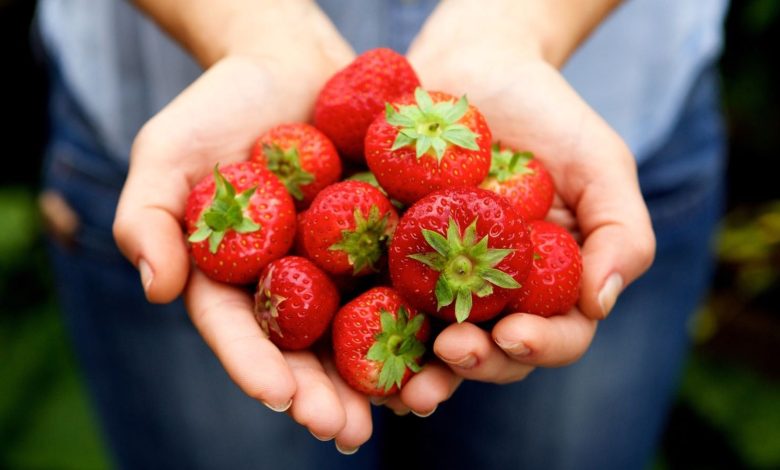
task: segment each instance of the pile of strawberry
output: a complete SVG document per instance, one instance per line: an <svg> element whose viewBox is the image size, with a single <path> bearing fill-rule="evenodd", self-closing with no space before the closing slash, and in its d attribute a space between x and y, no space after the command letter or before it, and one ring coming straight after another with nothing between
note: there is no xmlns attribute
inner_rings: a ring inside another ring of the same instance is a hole
<svg viewBox="0 0 780 470"><path fill-rule="evenodd" d="M484 116L465 99L421 88L416 74L404 57L385 48L368 51L327 81L316 102L313 125L297 123L279 125L259 137L247 161L215 168L189 195L185 220L192 257L199 268L214 280L255 287L255 316L270 339L282 349L306 349L328 335L338 371L353 388L371 396L396 393L421 366L432 328L428 315L447 322L484 322L507 312L521 311L546 316L567 312L578 300L582 263L578 244L565 229L544 220L553 202L554 184L545 167L530 154L494 144Z"/></svg>

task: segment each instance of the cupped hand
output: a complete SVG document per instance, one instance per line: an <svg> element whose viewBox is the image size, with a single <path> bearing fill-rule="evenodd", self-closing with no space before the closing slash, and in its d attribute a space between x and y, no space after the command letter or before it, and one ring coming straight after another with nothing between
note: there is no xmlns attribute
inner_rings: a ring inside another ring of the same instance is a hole
<svg viewBox="0 0 780 470"><path fill-rule="evenodd" d="M622 289L648 269L654 256L655 242L648 212L639 189L635 160L627 146L602 118L584 102L556 69L572 51L554 41L554 27L543 27L555 19L545 18L547 4L528 7L524 1L495 1L489 9L480 1L461 0L440 3L407 53L425 88L467 96L486 116L495 140L518 150L533 152L552 173L559 203L549 217L576 232L582 243L583 275L578 306L564 315L548 318L520 313L507 315L489 333L472 324L450 325L435 339L434 352L461 378L502 383L523 379L536 366L561 366L575 361L585 353L596 331L597 320L607 317ZM427 383L431 389L455 382L444 374L437 383ZM395 409L402 409L403 403L393 403Z"/></svg>
<svg viewBox="0 0 780 470"><path fill-rule="evenodd" d="M247 159L254 140L271 126L284 122L308 120L318 91L328 77L351 60L355 54L320 13L309 12L288 23L276 22L268 26L280 29L280 34L264 30L273 40L267 50L259 46L219 59L190 86L142 128L133 145L129 172L119 203L114 224L114 236L122 252L138 269L147 298L154 303L169 302L183 293L191 320L231 377L244 392L277 411L285 411L321 439L334 439L341 449L355 449L372 435L370 407L367 399L352 391L342 382L327 358L311 352L282 352L270 342L255 320L251 296L246 290L212 281L191 265L181 225L187 196L192 187L219 163L226 164Z"/></svg>

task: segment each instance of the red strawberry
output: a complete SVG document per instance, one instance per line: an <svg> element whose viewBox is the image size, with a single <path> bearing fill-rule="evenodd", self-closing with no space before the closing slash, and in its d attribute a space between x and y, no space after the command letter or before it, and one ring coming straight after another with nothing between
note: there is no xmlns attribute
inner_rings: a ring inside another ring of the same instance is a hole
<svg viewBox="0 0 780 470"><path fill-rule="evenodd" d="M326 188L318 194L303 219L301 236L305 253L319 266L326 271L335 275L350 274L356 276L363 275L378 271L380 262L384 255L386 247L398 222L398 215L389 200L376 188L367 183L359 181L342 181Z"/></svg>
<svg viewBox="0 0 780 470"><path fill-rule="evenodd" d="M430 329L426 317L407 304L395 290L387 287L375 287L358 296L338 311L333 322L333 343L335 364L340 374L351 387L360 392L375 396L385 396L398 392L414 373L419 371Z"/></svg>
<svg viewBox="0 0 780 470"><path fill-rule="evenodd" d="M284 255L292 245L295 231L295 213L293 201L283 186L276 177L262 166L251 162L243 162L225 166L221 170L215 167L214 172L198 183L188 196L185 215L185 222L192 255L195 262L204 273L215 280L236 284L246 284L257 281L260 272L271 261Z"/></svg>
<svg viewBox="0 0 780 470"><path fill-rule="evenodd" d="M320 92L315 105L314 124L332 140L343 157L355 163L363 163L365 159L363 153L364 138L367 129L376 116L384 109L385 103L402 94L413 91L419 84L419 79L405 57L389 49L381 48L367 51L359 56L349 65L332 76Z"/></svg>
<svg viewBox="0 0 780 470"><path fill-rule="evenodd" d="M281 348L289 350L297 350L309 347L326 331L339 305L339 294L335 286L328 276L307 259L295 256L287 256L271 262L262 272L255 296L255 315L261 326L272 342Z"/></svg>
<svg viewBox="0 0 780 470"><path fill-rule="evenodd" d="M296 221L296 232L294 240L292 252L296 255L304 257L309 258L308 254L306 252L305 247L303 243L303 235L302 237L305 216L306 218L307 211L302 211L297 214Z"/></svg>
<svg viewBox="0 0 780 470"><path fill-rule="evenodd" d="M393 286L415 307L450 322L478 322L490 319L502 311L530 270L532 249L527 225L506 199L486 190L475 188L453 188L432 193L410 207L399 222L389 250L389 266Z"/></svg>
<svg viewBox="0 0 780 470"><path fill-rule="evenodd" d="M535 159L531 152L519 152L494 144L492 151L492 160L489 174L480 186L508 198L527 221L540 219L544 219L553 203L554 193L554 186L552 178L547 170L539 160Z"/></svg>
<svg viewBox="0 0 780 470"><path fill-rule="evenodd" d="M383 195L388 196L386 191L381 187L376 179L375 175L369 171L365 171L361 172L355 173L346 178L349 180L353 180L362 181L370 184L375 187L381 191ZM392 199L391 198L391 202L399 211L403 210L403 204L396 200Z"/></svg>
<svg viewBox="0 0 780 470"><path fill-rule="evenodd" d="M339 180L341 173L341 162L334 146L324 134L312 126L304 123L290 123L274 127L258 138L252 151L251 159L268 167L283 183L296 202L298 210L306 208L321 189Z"/></svg>
<svg viewBox="0 0 780 470"><path fill-rule="evenodd" d="M436 190L457 186L478 186L489 172L491 157L490 143L492 136L485 120L481 113L467 102L465 96L457 101L453 96L439 92L427 92L419 88L412 94L404 95L386 106L386 111L376 118L367 131L365 143L366 161L379 183L390 196L405 204L410 204Z"/></svg>
<svg viewBox="0 0 780 470"><path fill-rule="evenodd" d="M582 259L579 246L570 233L563 228L553 223L545 221L534 221L529 225L534 254L532 268L524 284L518 291L518 296L508 304L508 309L514 312L522 312L540 315L546 317L567 312L576 304L579 294L582 269Z"/></svg>

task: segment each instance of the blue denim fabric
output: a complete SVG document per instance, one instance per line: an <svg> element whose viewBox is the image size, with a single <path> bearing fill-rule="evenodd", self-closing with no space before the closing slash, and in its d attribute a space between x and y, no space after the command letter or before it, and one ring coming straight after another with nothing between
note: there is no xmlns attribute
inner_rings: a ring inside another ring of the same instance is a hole
<svg viewBox="0 0 780 470"><path fill-rule="evenodd" d="M341 457L330 443L319 443L286 416L272 413L237 390L191 325L180 301L166 306L149 305L144 299L137 272L116 249L109 230L126 169L97 144L91 125L55 76L51 102L52 132L48 150L46 185L61 192L81 217L82 226L72 248L52 244L52 254L62 308L107 440L117 465L122 468L375 468L403 466L466 468L622 469L643 467L651 459L688 345L685 323L705 292L711 268L709 241L721 212L724 145L718 109L717 81L714 70L708 70L698 81L670 138L640 169L642 188L649 205L658 240L657 260L648 273L624 292L611 316L601 324L592 347L581 361L567 368L535 371L525 382L504 386L467 383L430 418L398 417L377 409L374 436L355 456ZM681 181L675 177L691 165L702 170Z"/></svg>

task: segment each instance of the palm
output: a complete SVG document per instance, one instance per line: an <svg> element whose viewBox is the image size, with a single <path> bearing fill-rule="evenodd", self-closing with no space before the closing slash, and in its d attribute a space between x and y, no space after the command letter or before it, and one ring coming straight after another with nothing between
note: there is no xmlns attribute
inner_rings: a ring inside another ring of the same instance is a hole
<svg viewBox="0 0 780 470"><path fill-rule="evenodd" d="M465 93L487 118L494 140L522 151L531 151L548 167L556 186L556 204L549 217L576 232L583 244L583 279L578 307L563 315L545 318L520 313L506 316L489 333L469 324L453 325L444 330L435 341L434 350L460 377L495 382L504 382L522 379L536 366L557 366L575 361L586 351L595 332L596 320L604 317L611 306L608 296L603 296L608 278L619 275L626 284L648 268L654 244L648 214L640 194L634 159L624 142L571 88L556 69L544 61L524 30L498 9L485 8L476 2L444 2L432 15L409 51L409 59L415 67L425 88L459 95ZM483 21L486 28L475 27Z"/></svg>

